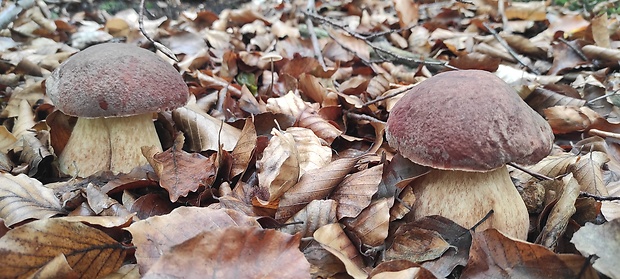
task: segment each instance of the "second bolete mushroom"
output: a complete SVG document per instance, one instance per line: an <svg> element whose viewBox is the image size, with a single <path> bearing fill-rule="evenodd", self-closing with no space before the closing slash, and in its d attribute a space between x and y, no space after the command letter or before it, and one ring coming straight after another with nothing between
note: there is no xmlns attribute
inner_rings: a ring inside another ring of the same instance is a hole
<svg viewBox="0 0 620 279"><path fill-rule="evenodd" d="M46 81L46 92L57 109L68 115L78 117L68 142L58 157L60 170L67 174L85 177L101 171L109 170L115 173L128 172L137 166L148 164L141 152L141 146L155 146L162 149L153 121L153 114L163 110L170 109L185 105L189 97L188 88L180 74L168 63L150 51L129 44L113 43L106 43L90 47L74 55L58 67Z"/></svg>
<svg viewBox="0 0 620 279"><path fill-rule="evenodd" d="M393 107L387 122L386 135L389 145L397 150L401 155L418 164L433 168L428 174L413 181L411 185L416 198L412 211L406 218L412 220L431 215L441 215L466 228L471 228L491 210L495 212L477 229L495 228L509 236L526 240L529 226L528 212L509 175L506 164L512 162L527 164L535 163L550 153L554 136L548 123L522 100L513 88L491 73L478 70L461 70L437 74L414 87Z"/></svg>

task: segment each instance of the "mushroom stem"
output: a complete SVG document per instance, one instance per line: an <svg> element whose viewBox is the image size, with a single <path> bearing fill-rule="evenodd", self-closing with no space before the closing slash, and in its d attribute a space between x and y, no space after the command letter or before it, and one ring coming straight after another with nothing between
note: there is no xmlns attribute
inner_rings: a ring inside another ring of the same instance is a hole
<svg viewBox="0 0 620 279"><path fill-rule="evenodd" d="M411 185L416 198L410 218L416 220L425 216L438 215L445 217L468 229L473 227L477 222L483 219L491 209L495 212L476 229L480 231L490 228L494 228L511 237L523 240L527 238L529 226L529 216L525 205L522 199L511 180L507 169L505 165L497 169L486 172L471 172L434 169L424 176L415 180Z"/></svg>
<svg viewBox="0 0 620 279"><path fill-rule="evenodd" d="M60 170L65 173L85 177L102 170L109 170L116 174L130 172L134 167L144 165L148 163L141 151L141 146L157 146L161 151L161 145L152 120L152 113L126 117L100 118L79 118L65 147L58 159Z"/></svg>

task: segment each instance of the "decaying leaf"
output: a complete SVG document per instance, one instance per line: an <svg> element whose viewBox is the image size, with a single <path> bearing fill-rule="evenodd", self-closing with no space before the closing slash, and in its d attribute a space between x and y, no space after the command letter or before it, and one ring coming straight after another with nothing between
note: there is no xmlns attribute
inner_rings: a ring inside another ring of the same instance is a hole
<svg viewBox="0 0 620 279"><path fill-rule="evenodd" d="M341 219L345 217L356 217L365 208L370 204L372 196L376 193L382 175L383 167L382 165L378 165L371 168L358 172L346 177L334 191L330 196L330 197L338 202L338 219Z"/></svg>
<svg viewBox="0 0 620 279"><path fill-rule="evenodd" d="M393 244L386 252L386 260L408 260L412 262L420 263L429 260L437 259L452 246L445 241L438 232L421 228L406 226L408 227L400 227L398 231L395 233L396 237L394 240Z"/></svg>
<svg viewBox="0 0 620 279"><path fill-rule="evenodd" d="M462 274L461 278L533 278L576 278L584 266L588 267L586 259L577 255L557 255L543 246L509 238L494 229L489 229L482 232L473 233L473 240L468 263ZM598 278L590 266L580 278Z"/></svg>
<svg viewBox="0 0 620 279"><path fill-rule="evenodd" d="M263 152L263 157L257 163L259 186L264 189L268 189L270 196L267 202L271 202L278 199L298 181L300 174L300 162L298 152L295 141L292 134L274 129L268 145Z"/></svg>
<svg viewBox="0 0 620 279"><path fill-rule="evenodd" d="M182 150L184 139L183 134L179 134L171 148L165 151L160 153L156 147L143 147L142 152L153 168L160 179L160 185L168 191L170 196L170 200L174 202L183 196L187 196L191 192L195 192L201 187L209 187L215 178L215 166L212 158L205 157L198 153L188 153Z"/></svg>
<svg viewBox="0 0 620 279"><path fill-rule="evenodd" d="M325 167L308 172L302 176L298 183L296 184L283 195L279 203L279 206L276 212L276 220L285 220L289 218L304 207L313 200L322 199L328 196L333 189L338 185L351 170L359 159L357 158L349 158L339 159L332 162Z"/></svg>
<svg viewBox="0 0 620 279"><path fill-rule="evenodd" d="M7 233L4 237L0 238L0 273L4 277L25 277L35 273L40 268L52 261L60 255L64 255L71 268L82 278L96 278L101 277L118 269L123 262L127 249L110 237L101 231L87 226L78 222L71 222L55 219L47 219L32 222L14 229Z"/></svg>
<svg viewBox="0 0 620 279"><path fill-rule="evenodd" d="M62 206L52 190L42 185L39 181L22 174L16 176L6 173L0 173L0 218L4 219L6 225L11 226L25 220L33 218L38 219L48 218L55 215L63 213Z"/></svg>
<svg viewBox="0 0 620 279"><path fill-rule="evenodd" d="M298 249L300 238L299 234L294 236L272 230L266 230L254 227L227 227L227 228L205 231L179 244L174 246L163 254L146 274L143 278L168 278L173 277L192 278L309 278L309 264Z"/></svg>
<svg viewBox="0 0 620 279"><path fill-rule="evenodd" d="M587 223L584 227L575 232L571 241L580 252L586 256L595 255L596 260L594 262L593 267L600 272L611 278L620 278L620 265L618 265L618 255L620 255L620 242L617 240L620 239L620 219L616 219L601 225L595 225L591 223Z"/></svg>
<svg viewBox="0 0 620 279"><path fill-rule="evenodd" d="M242 213L233 210L225 209L214 210L209 208L191 207L181 207L174 210L169 214L165 215L152 217L132 224L127 230L133 235L133 244L138 248L136 252L136 258L140 269L140 273L143 274L156 262L161 255L172 247L181 243L205 231L224 228L231 226L247 226L258 227L260 226L255 218L250 217Z"/></svg>
<svg viewBox="0 0 620 279"><path fill-rule="evenodd" d="M320 228L314 233L314 237L317 242L321 243L322 246L341 260L344 264L348 274L356 279L367 278L366 272L361 268L363 265L363 261L357 249L347 236L339 224L336 223L327 225Z"/></svg>
<svg viewBox="0 0 620 279"><path fill-rule="evenodd" d="M548 248L554 250L559 239L564 233L565 231L571 216L576 212L575 203L576 200L579 195L579 185L575 179L574 179L572 174L569 174L562 179L563 186L558 200L551 212L544 227L537 240L536 243L540 244Z"/></svg>

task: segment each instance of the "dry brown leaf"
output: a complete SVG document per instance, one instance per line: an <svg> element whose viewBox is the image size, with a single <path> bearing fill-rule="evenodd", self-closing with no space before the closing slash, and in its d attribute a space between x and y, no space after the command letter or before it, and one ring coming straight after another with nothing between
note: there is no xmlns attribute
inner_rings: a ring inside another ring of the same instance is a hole
<svg viewBox="0 0 620 279"><path fill-rule="evenodd" d="M298 181L300 174L300 161L295 141L292 134L273 129L271 138L267 147L264 149L262 158L256 162L259 182L259 186L264 189L268 189L270 195L268 202L276 201Z"/></svg>
<svg viewBox="0 0 620 279"><path fill-rule="evenodd" d="M586 107L564 106L552 106L554 107L547 108L543 110L544 114L554 133L555 134L564 134L573 132L586 130L596 119L597 113Z"/></svg>
<svg viewBox="0 0 620 279"><path fill-rule="evenodd" d="M399 194L402 189L406 187L408 183L414 179L423 175L429 172L431 168L413 163L412 161L405 158L399 153L397 153L388 164L384 164L381 181L378 187L377 195L380 197L392 197Z"/></svg>
<svg viewBox="0 0 620 279"><path fill-rule="evenodd" d="M105 216L119 216L124 217L132 215L124 205L122 205L117 201L111 198L106 194L97 186L92 183L89 183L84 191L86 195L87 201L89 207L95 214Z"/></svg>
<svg viewBox="0 0 620 279"><path fill-rule="evenodd" d="M402 0L394 0L394 8L396 11L399 21L400 28L409 28L414 25L416 25L419 19L419 3L410 1Z"/></svg>
<svg viewBox="0 0 620 279"><path fill-rule="evenodd" d="M394 261L384 262L375 267L369 275L369 279L433 279L437 278L430 272L422 267L418 264L409 261L403 260L396 260Z"/></svg>
<svg viewBox="0 0 620 279"><path fill-rule="evenodd" d="M133 235L133 244L137 247L136 256L137 262L140 268L140 273L143 274L156 262L161 255L172 247L181 243L203 232L233 226L244 226L261 227L255 219L237 211L226 209L220 209L216 210L208 208L190 207L179 207L167 215L151 217L147 219L133 223L127 230Z"/></svg>
<svg viewBox="0 0 620 279"><path fill-rule="evenodd" d="M29 278L38 279L44 279L48 278L50 279L55 278L72 279L76 279L80 278L80 274L74 271L67 261L67 260L64 254L60 254L47 263L33 274L29 276Z"/></svg>
<svg viewBox="0 0 620 279"><path fill-rule="evenodd" d="M55 219L47 219L32 222L13 229L0 239L0 273L4 277L23 277L32 274L61 254L65 255L67 261L74 271L78 273L81 278L94 278L101 277L118 269L124 260L127 248L122 245L101 231L90 227L78 222L71 222Z"/></svg>
<svg viewBox="0 0 620 279"><path fill-rule="evenodd" d="M386 260L407 260L418 263L439 258L442 255L452 246L444 240L438 232L420 228L408 226L403 226L398 229L395 234L396 236L392 245L385 253Z"/></svg>
<svg viewBox="0 0 620 279"><path fill-rule="evenodd" d="M12 130L13 135L17 138L20 139L24 133L31 129L36 123L34 121L34 114L30 105L27 100L21 100L19 107L18 115Z"/></svg>
<svg viewBox="0 0 620 279"><path fill-rule="evenodd" d="M230 176L234 177L244 172L247 168L249 164L254 153L256 147L257 135L256 129L252 120L250 118L246 119L246 120L239 139L232 152L233 161Z"/></svg>
<svg viewBox="0 0 620 279"><path fill-rule="evenodd" d="M620 201L616 200L617 201L605 201L601 202L601 212L605 219L609 221L614 220L620 218ZM607 186L610 196L615 197L620 197L620 182L612 182Z"/></svg>
<svg viewBox="0 0 620 279"><path fill-rule="evenodd" d="M0 126L0 152L6 154L9 150L13 148L14 144L17 142L17 138L10 132L9 132L5 126Z"/></svg>
<svg viewBox="0 0 620 279"><path fill-rule="evenodd" d="M198 153L188 153L182 150L184 137L180 132L171 148L163 152L159 152L156 147L142 147L142 152L159 177L161 186L168 191L172 202L176 202L181 196L185 197L191 192L195 192L201 187L210 187L215 177L216 171L214 161L210 158L205 157Z"/></svg>
<svg viewBox="0 0 620 279"><path fill-rule="evenodd" d="M379 184L381 180L383 169L383 165L378 165L371 168L363 170L346 177L334 191L330 196L330 197L338 202L338 220L347 217L357 217L371 202L372 196L377 192Z"/></svg>
<svg viewBox="0 0 620 279"><path fill-rule="evenodd" d="M573 98L544 88L536 88L525 100L531 107L539 113L544 114L544 109L555 106L578 107L582 107L586 104L585 100Z"/></svg>
<svg viewBox="0 0 620 279"><path fill-rule="evenodd" d="M539 173L551 177L556 177L565 174L569 172L569 168L579 160L579 156L573 154L567 153L563 153L561 154L548 156L544 158L536 164L531 166L528 166L528 170L534 173ZM537 180L530 175L520 171L516 170L510 175L524 183L530 180Z"/></svg>
<svg viewBox="0 0 620 279"><path fill-rule="evenodd" d="M299 76L299 87L303 94L314 101L318 103L322 103L326 96L327 92L325 88L321 84L318 78L314 76L309 74L304 73Z"/></svg>
<svg viewBox="0 0 620 279"><path fill-rule="evenodd" d="M512 2L505 10L505 15L507 19L511 20L516 19L532 21L542 21L546 20L547 15L546 10L547 5L545 1L534 1L530 2Z"/></svg>
<svg viewBox="0 0 620 279"><path fill-rule="evenodd" d="M298 119L301 114L309 105L305 102L298 96L297 96L292 92L290 92L285 95L281 97L275 98L271 98L267 100L266 108L268 112L284 114L292 116L297 119Z"/></svg>
<svg viewBox="0 0 620 279"><path fill-rule="evenodd" d="M293 236L272 230L266 230L254 227L230 227L222 229L205 231L177 245L166 251L145 275L144 278L229 278L233 279L252 278L308 278L310 274L310 266L299 249L300 235Z"/></svg>
<svg viewBox="0 0 620 279"><path fill-rule="evenodd" d="M26 100L30 104L34 104L40 99L44 99L44 90L41 81L34 83L28 83L23 87L19 87L14 90L11 95L6 107L2 111L0 114L0 117L4 118L15 117L19 116L19 107L22 100Z"/></svg>
<svg viewBox="0 0 620 279"><path fill-rule="evenodd" d="M580 252L585 256L595 255L596 259L594 262L593 267L600 272L611 278L620 278L620 265L618 265L618 255L620 255L620 242L617 240L620 239L620 219L616 219L600 225L596 225L588 223L573 234L571 241Z"/></svg>
<svg viewBox="0 0 620 279"><path fill-rule="evenodd" d="M338 259L323 248L314 240L309 240L317 229L325 225L337 222L336 215L336 211L337 203L332 200L314 200L303 209L286 221L287 225L278 230L290 234L301 233L302 240L300 248L311 265L311 272L314 277L319 276L328 277L340 272L344 271L344 268Z"/></svg>
<svg viewBox="0 0 620 279"><path fill-rule="evenodd" d="M385 74L381 74L372 78L369 82L366 90L372 100L382 95L390 89L390 84L395 82L394 78L390 75Z"/></svg>
<svg viewBox="0 0 620 279"><path fill-rule="evenodd" d="M320 138L324 140L330 145L338 136L340 136L343 132L323 118L311 107L307 107L301 114L299 117L298 125L301 127L309 128Z"/></svg>
<svg viewBox="0 0 620 279"><path fill-rule="evenodd" d="M38 180L30 178L22 173L16 176L6 173L0 173L0 218L2 218L7 226L11 226L27 219L41 219L48 218L55 215L64 213L60 202L51 189L45 187Z"/></svg>
<svg viewBox="0 0 620 279"><path fill-rule="evenodd" d="M121 265L120 269L112 273L111 273L101 279L139 279L141 278L138 267L136 264L126 264L122 266Z"/></svg>
<svg viewBox="0 0 620 279"><path fill-rule="evenodd" d="M460 278L567 278L576 278L586 262L585 258L575 255L564 255L570 257L574 256L581 259L569 261L560 255L557 255L543 246L509 238L494 229L489 229L482 232L474 233L473 238L469 261ZM581 278L597 278L592 276L592 272L587 271ZM567 264L572 262L572 266Z"/></svg>
<svg viewBox="0 0 620 279"><path fill-rule="evenodd" d="M100 226L106 228L113 228L126 227L130 225L135 214L131 214L124 216L71 216L61 217L55 218L62 220L70 222L80 222L92 225Z"/></svg>
<svg viewBox="0 0 620 279"><path fill-rule="evenodd" d="M370 59L370 55L369 46L362 40L349 36L349 35L339 31L331 31L329 33L333 40L347 49L352 52L356 54L356 56L365 61L367 61Z"/></svg>
<svg viewBox="0 0 620 279"><path fill-rule="evenodd" d="M238 141L241 132L237 129L203 112L194 105L186 105L188 106L175 109L172 114L174 122L177 126L187 137L187 144L189 151L219 150L219 145L223 145L223 148L228 151L232 150Z"/></svg>
<svg viewBox="0 0 620 279"><path fill-rule="evenodd" d="M383 245L388 235L388 233L390 215L389 213L390 209L387 198L383 198L374 202L364 209L358 216L353 219L348 219L344 222L348 230L354 233L363 244L370 247L377 247Z"/></svg>
<svg viewBox="0 0 620 279"><path fill-rule="evenodd" d="M609 24L608 17L607 13L600 13L592 18L591 21L592 37L597 46L604 48L610 48L610 41Z"/></svg>
<svg viewBox="0 0 620 279"><path fill-rule="evenodd" d="M317 230L314 234L314 239L321 244L321 246L340 259L344 264L348 274L355 279L367 278L367 273L362 269L363 265L363 261L357 249L346 235L342 228L337 222L333 224L325 225Z"/></svg>
<svg viewBox="0 0 620 279"><path fill-rule="evenodd" d="M562 178L562 189L560 193L560 196L550 213L546 223L538 237L536 243L540 244L552 250L556 248L559 240L564 234L571 216L576 212L575 203L576 200L579 195L579 188L580 186L574 178L572 174L569 174Z"/></svg>
<svg viewBox="0 0 620 279"><path fill-rule="evenodd" d="M302 176L298 183L291 188L282 197L275 215L277 220L285 221L307 205L310 201L326 198L330 193L344 178L351 170L359 159L360 158L347 158L335 160L325 167L308 172Z"/></svg>
<svg viewBox="0 0 620 279"><path fill-rule="evenodd" d="M616 49L612 49L591 45L585 45L587 46L583 46L582 50L587 57L588 57L605 60L608 61L616 61L620 60L620 50Z"/></svg>
<svg viewBox="0 0 620 279"><path fill-rule="evenodd" d="M603 179L603 165L609 161L609 159L605 153L598 151L592 151L587 154L580 156L579 160L573 164L569 169L573 174L580 186L580 191L600 196L606 196L609 194L605 183Z"/></svg>
<svg viewBox="0 0 620 279"><path fill-rule="evenodd" d="M291 127L286 130L286 133L292 135L297 150L300 172L299 176L301 176L305 173L312 170L324 167L331 162L332 154L331 147L322 145L320 140L310 129L298 127Z"/></svg>

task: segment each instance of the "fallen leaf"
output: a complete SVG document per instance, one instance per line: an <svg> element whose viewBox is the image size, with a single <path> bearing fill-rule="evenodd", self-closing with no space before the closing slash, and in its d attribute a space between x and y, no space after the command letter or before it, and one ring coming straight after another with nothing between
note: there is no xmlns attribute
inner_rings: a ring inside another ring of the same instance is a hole
<svg viewBox="0 0 620 279"><path fill-rule="evenodd" d="M255 218L250 217L240 212L227 209L222 209L216 210L208 208L192 207L180 207L165 215L151 217L141 221L134 223L127 229L133 236L133 244L138 248L136 252L136 258L142 274L146 273L162 254L167 251L172 247L181 243L205 231L224 228L231 226L251 226L258 227L260 226Z"/></svg>
<svg viewBox="0 0 620 279"><path fill-rule="evenodd" d="M231 177L234 177L244 172L247 168L254 153L256 147L257 135L256 129L252 120L249 117L245 122L243 129L242 128L241 134L237 143L232 151L233 162L231 170Z"/></svg>
<svg viewBox="0 0 620 279"><path fill-rule="evenodd" d="M548 218L546 223L538 237L536 243L540 244L552 250L556 248L558 240L565 232L569 221L572 215L576 212L575 203L576 200L579 195L579 185L571 173L562 178L562 182L563 188L559 194L561 194L557 202L554 206Z"/></svg>
<svg viewBox="0 0 620 279"><path fill-rule="evenodd" d="M267 147L263 150L264 156L256 162L259 182L259 186L264 189L268 189L270 196L266 202L276 201L298 181L300 174L300 161L295 141L292 134L274 129L272 132L272 136Z"/></svg>
<svg viewBox="0 0 620 279"><path fill-rule="evenodd" d="M90 227L78 222L71 222L55 219L47 219L32 222L9 231L4 237L0 238L0 273L4 277L25 277L35 273L40 268L52 261L59 255L64 255L71 268L82 278L95 278L104 276L118 269L124 260L127 249L122 245L101 231Z"/></svg>
<svg viewBox="0 0 620 279"><path fill-rule="evenodd" d="M377 247L383 245L388 235L389 223L390 216L389 212L388 199L384 198L372 203L362 211L359 215L352 219L346 219L344 222L350 232L354 233L361 242L368 247Z"/></svg>
<svg viewBox="0 0 620 279"><path fill-rule="evenodd" d="M367 273L361 268L363 265L363 261L356 248L347 236L339 224L335 223L333 224L325 225L317 230L314 234L315 240L321 244L321 246L340 259L344 264L348 274L355 279L367 278Z"/></svg>
<svg viewBox="0 0 620 279"><path fill-rule="evenodd" d="M205 231L172 247L158 259L144 276L145 279L150 278L236 278L308 278L310 265L299 250L300 235L293 236L272 230L266 230L254 227L230 227L208 231Z"/></svg>
<svg viewBox="0 0 620 279"><path fill-rule="evenodd" d="M579 261L572 261L573 265L568 265L561 255L557 255L543 246L509 238L494 229L489 229L482 232L477 232L473 234L473 240L470 253L469 261L460 278L567 278L576 278L586 262L586 258L580 257ZM593 278L591 272L587 272L580 278ZM577 255L564 255L570 258Z"/></svg>
<svg viewBox="0 0 620 279"><path fill-rule="evenodd" d="M158 152L157 147L142 147L142 152L159 177L161 187L168 191L172 202L176 202L181 197L185 197L191 192L195 192L201 187L210 187L215 177L216 171L213 159L205 157L198 153L188 153L182 150L184 138L183 134L179 134L176 139L172 147L163 152Z"/></svg>
<svg viewBox="0 0 620 279"><path fill-rule="evenodd" d="M347 217L357 217L360 212L370 204L372 196L377 192L379 183L380 183L383 169L383 165L378 165L371 168L357 172L345 178L330 196L330 197L338 202L338 220Z"/></svg>
<svg viewBox="0 0 620 279"><path fill-rule="evenodd" d="M580 252L586 256L595 255L593 267L600 272L611 278L620 278L620 265L618 265L617 257L620 255L620 243L618 240L620 237L620 219L616 219L600 225L596 225L588 223L573 234L571 241Z"/></svg>
<svg viewBox="0 0 620 279"><path fill-rule="evenodd" d="M39 181L22 174L15 176L8 173L0 173L0 218L4 219L6 225L10 226L31 218L38 219L43 219L51 217L55 215L64 213L60 202L51 189L45 187Z"/></svg>

